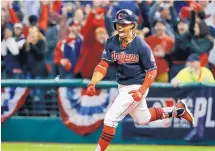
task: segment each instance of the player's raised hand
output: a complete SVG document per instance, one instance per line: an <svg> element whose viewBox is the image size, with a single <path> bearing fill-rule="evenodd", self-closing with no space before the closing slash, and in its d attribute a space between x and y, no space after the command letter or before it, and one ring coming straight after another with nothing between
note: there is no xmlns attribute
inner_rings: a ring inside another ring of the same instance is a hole
<svg viewBox="0 0 215 151"><path fill-rule="evenodd" d="M95 86L94 84L89 84L87 88L87 94L88 96L92 96L95 95L96 91Z"/></svg>
<svg viewBox="0 0 215 151"><path fill-rule="evenodd" d="M141 101L142 97L144 93L143 93L139 90L133 90L128 93L131 94L134 100L137 102Z"/></svg>

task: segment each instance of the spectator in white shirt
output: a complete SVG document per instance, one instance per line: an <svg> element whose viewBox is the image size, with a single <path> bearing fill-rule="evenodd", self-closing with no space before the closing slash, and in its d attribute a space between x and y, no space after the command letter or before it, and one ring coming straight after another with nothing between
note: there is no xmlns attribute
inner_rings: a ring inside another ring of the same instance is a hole
<svg viewBox="0 0 215 151"><path fill-rule="evenodd" d="M20 78L21 74L22 76L22 71L20 63L18 57L19 53L19 49L17 44L14 38L13 37L13 29L12 27L8 25L5 29L4 32L4 39L2 40L1 47L1 54L4 60L6 71L8 75L7 79L8 78Z"/></svg>

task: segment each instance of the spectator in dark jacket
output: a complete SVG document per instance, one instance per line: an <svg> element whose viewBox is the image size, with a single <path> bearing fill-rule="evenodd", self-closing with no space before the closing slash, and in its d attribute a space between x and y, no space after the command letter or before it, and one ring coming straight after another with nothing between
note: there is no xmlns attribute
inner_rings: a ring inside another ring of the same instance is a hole
<svg viewBox="0 0 215 151"><path fill-rule="evenodd" d="M46 42L46 40L45 38L37 26L35 26L29 28L28 36L26 40L25 46L26 56L25 54L26 60L25 58L28 73L30 73L30 75L26 77L28 78L39 79L45 79L48 75L48 73L45 61ZM40 103L41 107L39 108L43 110L45 102L44 101L44 92L42 88L34 88L32 92L34 103L33 101L33 105L39 105L35 102L39 102ZM41 102L39 101L43 101L44 102Z"/></svg>
<svg viewBox="0 0 215 151"><path fill-rule="evenodd" d="M29 34L26 41L25 45L26 57L27 66L30 73L33 78L39 77L43 77L47 76L48 73L46 68L45 59L46 43L45 38L43 35L36 26L29 28Z"/></svg>

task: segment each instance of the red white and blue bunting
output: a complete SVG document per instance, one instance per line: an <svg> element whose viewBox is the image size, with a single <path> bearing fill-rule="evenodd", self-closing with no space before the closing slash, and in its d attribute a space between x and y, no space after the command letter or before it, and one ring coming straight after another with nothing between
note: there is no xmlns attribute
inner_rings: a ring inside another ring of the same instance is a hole
<svg viewBox="0 0 215 151"><path fill-rule="evenodd" d="M2 123L15 113L24 103L29 94L30 90L28 88L14 87L9 87L5 88L1 88L1 123Z"/></svg>
<svg viewBox="0 0 215 151"><path fill-rule="evenodd" d="M118 91L114 88L108 89L103 89L97 90L96 95L92 97L87 96L86 93L86 89L78 88L70 88L62 87L58 89L58 101L60 109L62 119L65 125L80 135L86 135L93 132L99 128L102 124L105 114L110 105L116 96Z"/></svg>

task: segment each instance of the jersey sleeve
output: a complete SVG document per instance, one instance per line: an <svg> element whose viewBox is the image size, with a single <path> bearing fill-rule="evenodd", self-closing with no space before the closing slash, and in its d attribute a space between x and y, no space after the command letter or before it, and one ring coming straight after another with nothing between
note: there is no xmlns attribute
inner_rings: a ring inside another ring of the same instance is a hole
<svg viewBox="0 0 215 151"><path fill-rule="evenodd" d="M139 52L139 55L140 61L144 67L146 71L151 71L149 70L157 69L157 68L154 56L152 52L150 47L149 46L146 42L142 42L141 45Z"/></svg>
<svg viewBox="0 0 215 151"><path fill-rule="evenodd" d="M104 60L110 63L111 61L112 63L111 53L109 48L108 47L108 41L107 41L104 48L101 58L101 60Z"/></svg>

